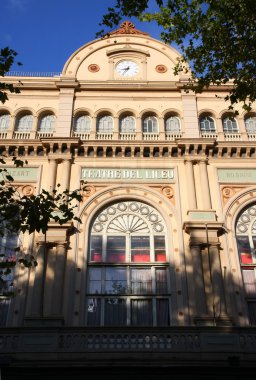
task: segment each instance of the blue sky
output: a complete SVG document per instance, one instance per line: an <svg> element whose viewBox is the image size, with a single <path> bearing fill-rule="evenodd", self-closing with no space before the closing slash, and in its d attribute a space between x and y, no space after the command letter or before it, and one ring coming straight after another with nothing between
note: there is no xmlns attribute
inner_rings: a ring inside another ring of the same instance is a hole
<svg viewBox="0 0 256 380"><path fill-rule="evenodd" d="M0 47L8 46L18 52L18 60L22 62L22 67L13 66L12 70L39 72L58 72L62 70L65 62L68 58L77 48L94 39L97 31L101 29L99 25L102 16L106 11L108 6L113 6L115 0L1 0L1 17L0 40ZM137 28L147 32L154 38L159 38L160 33L155 23L140 23L136 20L132 20Z"/></svg>

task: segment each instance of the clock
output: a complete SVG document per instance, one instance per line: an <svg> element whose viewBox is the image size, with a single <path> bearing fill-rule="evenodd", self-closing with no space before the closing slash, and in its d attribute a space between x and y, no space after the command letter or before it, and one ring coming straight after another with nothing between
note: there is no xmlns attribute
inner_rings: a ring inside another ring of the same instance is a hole
<svg viewBox="0 0 256 380"><path fill-rule="evenodd" d="M125 78L128 78L136 76L139 72L139 65L135 62L131 60L123 60L119 62L118 62L115 67L115 70L117 74Z"/></svg>

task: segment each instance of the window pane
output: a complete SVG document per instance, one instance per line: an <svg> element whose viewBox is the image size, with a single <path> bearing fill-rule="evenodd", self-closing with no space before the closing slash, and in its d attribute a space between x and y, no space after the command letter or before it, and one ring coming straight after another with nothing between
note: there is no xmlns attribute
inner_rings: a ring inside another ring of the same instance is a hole
<svg viewBox="0 0 256 380"><path fill-rule="evenodd" d="M147 236L132 236L131 239L131 258L132 262L150 262L150 238Z"/></svg>
<svg viewBox="0 0 256 380"><path fill-rule="evenodd" d="M119 326L122 325L126 325L127 321L127 313L126 300L124 299L112 298L109 298L105 299L105 311L104 324L113 326L115 325Z"/></svg>
<svg viewBox="0 0 256 380"><path fill-rule="evenodd" d="M123 133L129 133L127 132L134 133L135 131L135 121L134 117L130 116L125 116L127 117L123 117L120 121L120 132Z"/></svg>
<svg viewBox="0 0 256 380"><path fill-rule="evenodd" d="M248 302L248 307L250 322L252 325L256 325L256 302Z"/></svg>
<svg viewBox="0 0 256 380"><path fill-rule="evenodd" d="M166 120L165 125L165 131L168 132L178 132L180 131L180 127L179 120L177 117L170 117Z"/></svg>
<svg viewBox="0 0 256 380"><path fill-rule="evenodd" d="M107 262L114 262L116 263L121 262L125 262L125 236L108 236L107 239Z"/></svg>
<svg viewBox="0 0 256 380"><path fill-rule="evenodd" d="M101 309L101 299L97 298L89 298L87 304L87 324L90 326L100 325Z"/></svg>
<svg viewBox="0 0 256 380"><path fill-rule="evenodd" d="M156 300L157 316L157 325L160 326L167 326L170 324L169 309L169 304L168 299L158 299Z"/></svg>
<svg viewBox="0 0 256 380"><path fill-rule="evenodd" d="M10 116L9 114L5 114L0 116L0 132L4 132L8 130L10 123Z"/></svg>
<svg viewBox="0 0 256 380"><path fill-rule="evenodd" d="M132 269L131 270L131 288L132 294L151 294L152 292L152 282L151 269L138 268L134 268Z"/></svg>
<svg viewBox="0 0 256 380"><path fill-rule="evenodd" d="M52 132L54 130L55 116L53 115L47 115L43 117L40 122L39 129L40 132Z"/></svg>
<svg viewBox="0 0 256 380"><path fill-rule="evenodd" d="M248 236L238 236L237 239L238 250L240 258L240 262L243 264L251 264L252 262L252 257L250 245Z"/></svg>
<svg viewBox="0 0 256 380"><path fill-rule="evenodd" d="M91 240L90 255L90 259L91 261L100 262L102 261L102 236L91 236Z"/></svg>
<svg viewBox="0 0 256 380"><path fill-rule="evenodd" d="M131 317L132 325L141 326L151 326L153 322L152 313L152 300L146 299L138 299L136 300L132 299L131 302Z"/></svg>
<svg viewBox="0 0 256 380"><path fill-rule="evenodd" d="M256 297L256 283L255 270L253 269L242 269L242 273L244 282L245 291L247 296L254 297Z"/></svg>
<svg viewBox="0 0 256 380"><path fill-rule="evenodd" d="M27 132L31 131L32 127L33 120L33 116L31 115L25 115L21 117L18 120L16 131L21 132Z"/></svg>
<svg viewBox="0 0 256 380"><path fill-rule="evenodd" d="M168 290L167 285L167 269L165 268L157 268L155 269L156 283L156 293L159 294L166 294Z"/></svg>
<svg viewBox="0 0 256 380"><path fill-rule="evenodd" d="M105 292L111 294L125 294L127 291L127 281L126 276L127 278L126 272L126 268L106 268L106 277L105 288Z"/></svg>
<svg viewBox="0 0 256 380"><path fill-rule="evenodd" d="M88 293L91 294L98 294L102 293L102 280L101 282L102 274L102 269L100 268L89 268L89 286Z"/></svg>
<svg viewBox="0 0 256 380"><path fill-rule="evenodd" d="M163 236L155 236L154 239L154 247L155 257L155 261L159 262L163 261L166 261L166 257L165 242L165 237Z"/></svg>

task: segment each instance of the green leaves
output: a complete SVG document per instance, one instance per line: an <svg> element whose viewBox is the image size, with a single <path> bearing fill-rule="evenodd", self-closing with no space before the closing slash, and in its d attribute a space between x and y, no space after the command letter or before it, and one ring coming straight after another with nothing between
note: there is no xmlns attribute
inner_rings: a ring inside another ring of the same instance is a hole
<svg viewBox="0 0 256 380"><path fill-rule="evenodd" d="M230 103L231 109L237 102L242 102L245 109L249 110L252 104L256 99L256 2L252 0L227 0L223 1L217 0L156 0L150 3L154 11L148 9L149 1L121 0L117 0L115 6L110 9L108 14L104 16L102 23L110 29L125 17L136 17L141 20L150 22L155 21L162 29L161 37L165 43L174 43L178 44L182 53L182 57L175 69L176 74L184 69L184 62L188 62L191 70L191 78L185 89L192 89L196 92L200 92L212 85L221 85L231 81L230 93L226 98Z"/></svg>
<svg viewBox="0 0 256 380"><path fill-rule="evenodd" d="M17 53L13 50L8 47L7 47L0 49L0 77L4 77L7 72L9 72L14 62L17 55ZM0 102L4 104L7 99L8 101L8 92L11 93L20 93L20 90L18 86L11 83L8 83L0 82ZM17 62L18 65L21 65L21 62Z"/></svg>

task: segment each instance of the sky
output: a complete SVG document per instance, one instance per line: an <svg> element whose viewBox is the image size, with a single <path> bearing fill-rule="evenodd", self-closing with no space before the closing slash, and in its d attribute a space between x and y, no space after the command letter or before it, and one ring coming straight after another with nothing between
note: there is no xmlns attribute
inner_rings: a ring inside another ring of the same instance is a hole
<svg viewBox="0 0 256 380"><path fill-rule="evenodd" d="M23 63L21 67L14 65L11 70L29 72L61 72L66 61L73 52L86 43L95 39L95 33L103 28L99 24L108 7L114 5L115 0L0 0L1 10L0 48L8 46L16 51L18 54L17 60ZM149 33L153 38L160 38L160 31L155 23L142 23L132 18L136 28Z"/></svg>

